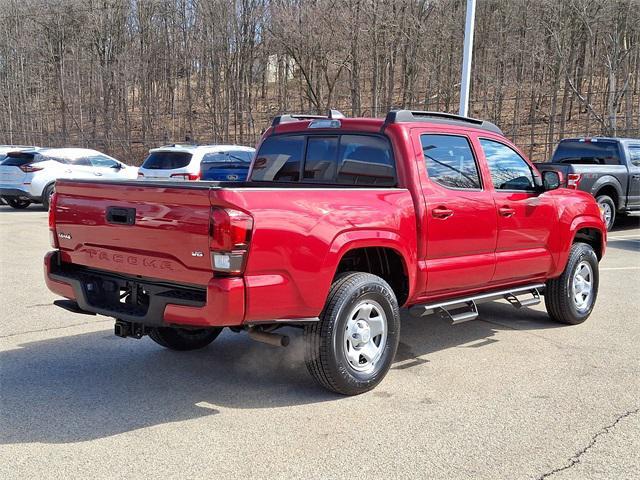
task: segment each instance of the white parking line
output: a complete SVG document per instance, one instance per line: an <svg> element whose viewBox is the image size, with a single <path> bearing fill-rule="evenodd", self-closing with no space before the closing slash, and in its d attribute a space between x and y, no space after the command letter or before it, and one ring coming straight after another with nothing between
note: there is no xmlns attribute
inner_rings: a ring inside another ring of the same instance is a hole
<svg viewBox="0 0 640 480"><path fill-rule="evenodd" d="M633 266L631 267L609 267L599 268L600 271L604 271L623 270L640 270L640 266L635 267Z"/></svg>
<svg viewBox="0 0 640 480"><path fill-rule="evenodd" d="M608 236L608 240L613 239L622 239L627 238L640 237L640 233L638 234L625 235L617 236Z"/></svg>

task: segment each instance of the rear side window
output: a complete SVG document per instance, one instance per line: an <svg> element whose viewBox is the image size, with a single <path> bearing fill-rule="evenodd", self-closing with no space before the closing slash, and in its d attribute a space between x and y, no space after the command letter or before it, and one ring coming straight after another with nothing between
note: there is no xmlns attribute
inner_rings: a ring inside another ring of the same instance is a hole
<svg viewBox="0 0 640 480"><path fill-rule="evenodd" d="M174 169L183 168L189 165L192 157L192 153L182 152L170 152L151 152L149 156L145 160L142 165L142 168L153 170L156 169L165 169L169 170Z"/></svg>
<svg viewBox="0 0 640 480"><path fill-rule="evenodd" d="M265 139L255 159L251 181L300 181L300 170L302 170L302 182L329 184L394 186L396 181L394 161L390 144L386 138L372 135L346 135L273 136Z"/></svg>
<svg viewBox="0 0 640 480"><path fill-rule="evenodd" d="M533 190L535 187L534 177L531 169L528 164L519 154L509 147L498 142L481 138L480 141L491 175L494 188L498 190Z"/></svg>
<svg viewBox="0 0 640 480"><path fill-rule="evenodd" d="M261 146L254 163L251 180L256 181L269 181L296 182L300 180L300 169L303 158L305 143L305 136L271 136L266 139Z"/></svg>
<svg viewBox="0 0 640 480"><path fill-rule="evenodd" d="M635 166L640 168L640 145L633 145L629 147L630 162Z"/></svg>
<svg viewBox="0 0 640 480"><path fill-rule="evenodd" d="M117 161L106 156L102 155L96 155L98 156L87 157L93 167L111 168L119 165Z"/></svg>
<svg viewBox="0 0 640 480"><path fill-rule="evenodd" d="M557 163L580 164L607 165L620 165L620 154L618 146L616 142L598 140L594 140L588 141L582 141L576 140L560 142L556 149L552 158L552 162Z"/></svg>
<svg viewBox="0 0 640 480"><path fill-rule="evenodd" d="M480 189L481 185L477 165L468 141L465 137L447 135L421 134L421 143L429 178L433 181L448 188L469 189Z"/></svg>

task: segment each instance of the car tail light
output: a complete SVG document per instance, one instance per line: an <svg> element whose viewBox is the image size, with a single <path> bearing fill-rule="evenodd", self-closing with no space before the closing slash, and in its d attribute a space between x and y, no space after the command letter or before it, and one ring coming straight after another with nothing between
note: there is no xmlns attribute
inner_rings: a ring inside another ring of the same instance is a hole
<svg viewBox="0 0 640 480"><path fill-rule="evenodd" d="M183 173L179 173L177 174L173 174L172 173L171 178L182 178L183 180L194 181L198 180L200 179L200 175L199 173L195 174Z"/></svg>
<svg viewBox="0 0 640 480"><path fill-rule="evenodd" d="M44 167L37 167L33 166L30 164L24 164L19 167L23 172L27 173L31 173L43 170Z"/></svg>
<svg viewBox="0 0 640 480"><path fill-rule="evenodd" d="M49 211L49 215L48 219L49 227L50 243L53 248L58 248L57 234L56 229L56 218L55 218L57 203L57 193L54 192L50 198Z"/></svg>
<svg viewBox="0 0 640 480"><path fill-rule="evenodd" d="M253 220L251 216L238 210L214 207L211 212L211 234L210 245L213 270L231 274L239 274L243 272L253 227Z"/></svg>
<svg viewBox="0 0 640 480"><path fill-rule="evenodd" d="M567 176L567 188L572 189L578 189L580 181L581 181L581 174L573 173L569 173Z"/></svg>

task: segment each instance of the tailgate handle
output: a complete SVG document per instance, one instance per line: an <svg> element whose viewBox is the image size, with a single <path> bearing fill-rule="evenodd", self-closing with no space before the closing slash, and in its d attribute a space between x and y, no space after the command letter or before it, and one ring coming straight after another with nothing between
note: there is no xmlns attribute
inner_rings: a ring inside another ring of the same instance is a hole
<svg viewBox="0 0 640 480"><path fill-rule="evenodd" d="M136 210L135 208L115 207L107 207L106 212L106 221L112 224L131 225L135 224Z"/></svg>

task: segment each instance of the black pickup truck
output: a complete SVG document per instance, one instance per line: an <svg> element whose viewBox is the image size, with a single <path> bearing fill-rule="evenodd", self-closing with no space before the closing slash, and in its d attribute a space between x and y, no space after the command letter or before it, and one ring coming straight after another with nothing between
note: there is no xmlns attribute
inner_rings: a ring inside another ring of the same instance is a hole
<svg viewBox="0 0 640 480"><path fill-rule="evenodd" d="M614 225L617 214L640 210L640 139L626 138L597 137L595 138L573 138L561 140L556 149L550 162L535 164L540 171L551 170L563 172L566 187L585 191L593 195L602 207L608 230Z"/></svg>

